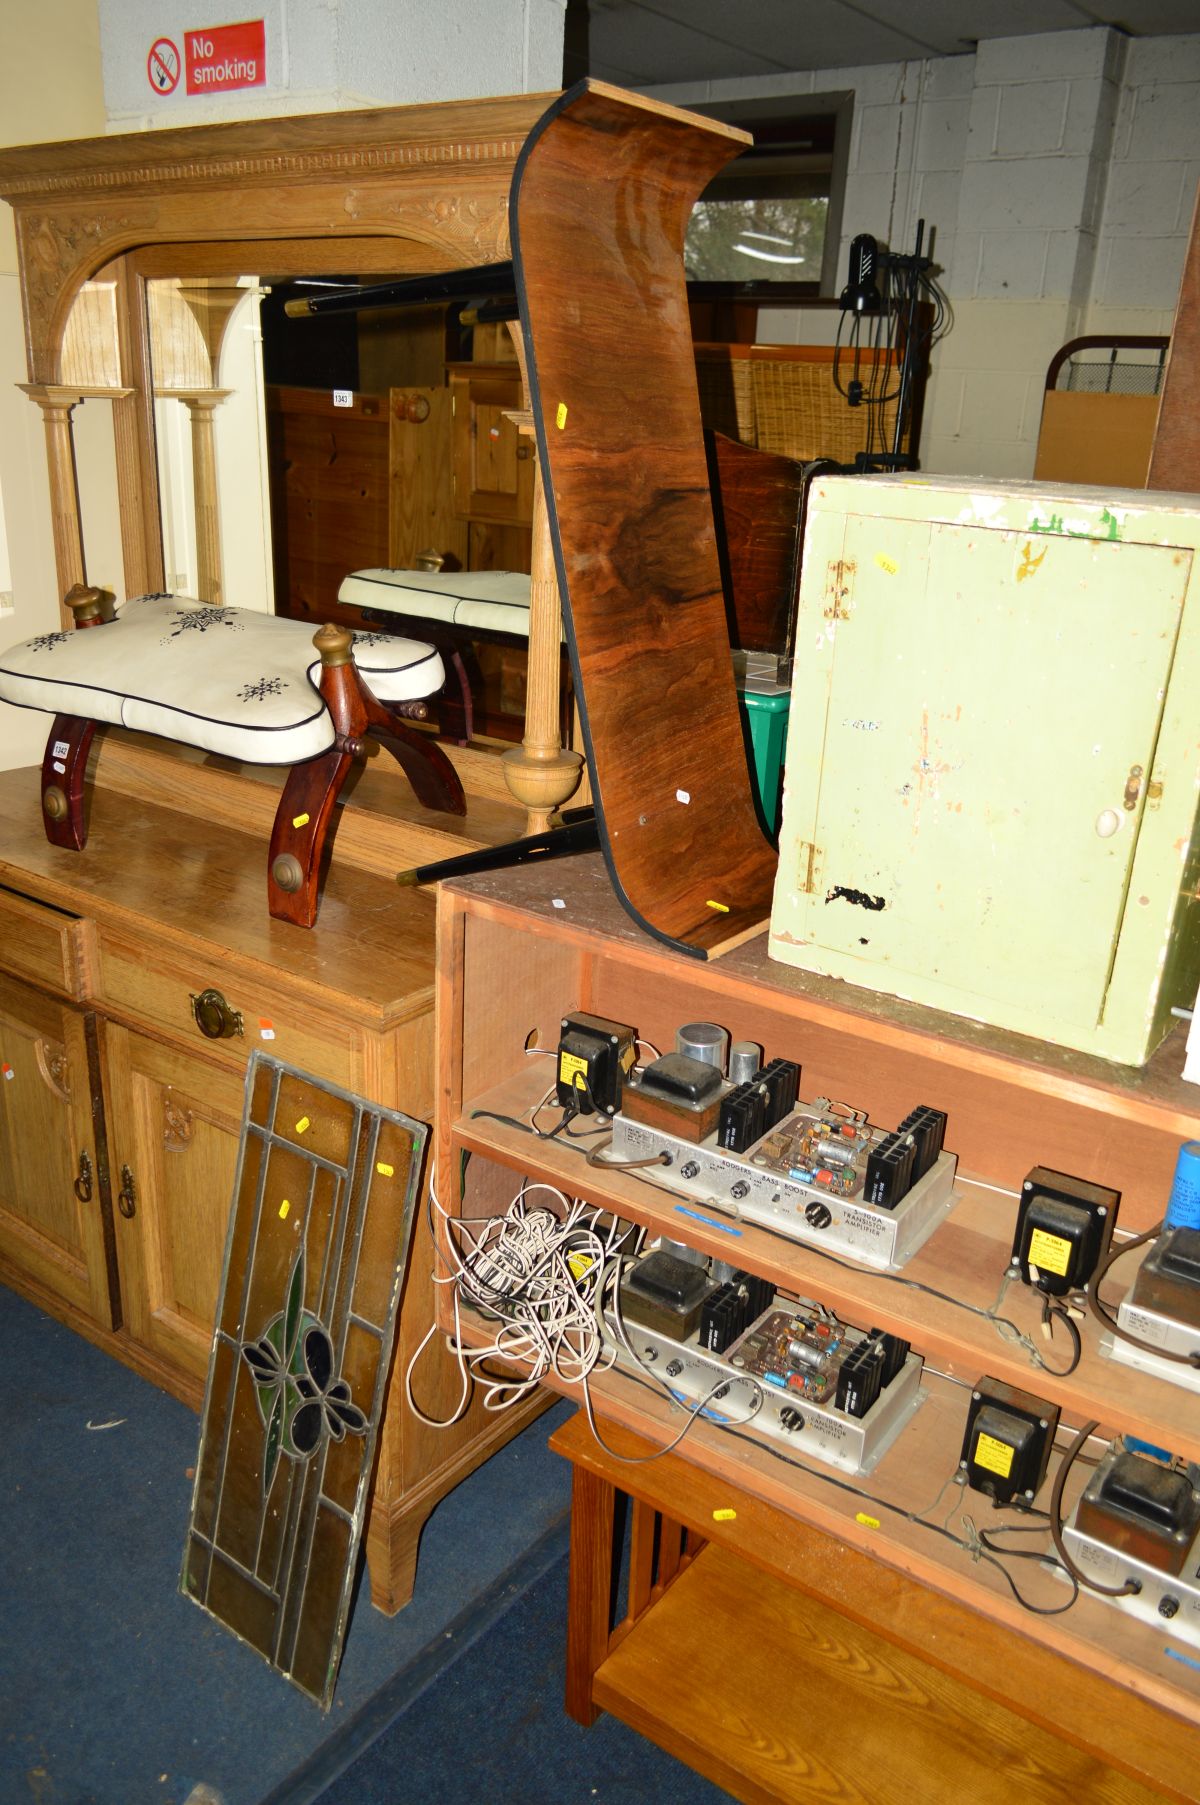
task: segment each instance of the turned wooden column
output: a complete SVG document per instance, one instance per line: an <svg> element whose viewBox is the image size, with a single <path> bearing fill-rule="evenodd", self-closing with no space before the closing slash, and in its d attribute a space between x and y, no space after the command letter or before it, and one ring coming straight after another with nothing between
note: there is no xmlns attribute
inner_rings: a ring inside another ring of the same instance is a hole
<svg viewBox="0 0 1200 1805"><path fill-rule="evenodd" d="M86 567L71 420L73 409L90 395L114 401L128 396L132 391L125 388L88 388L72 385L48 384L19 384L23 392L36 402L42 412L46 439L57 585L60 596L86 582ZM72 626L72 615L63 602L60 606L60 625L65 628Z"/></svg>
<svg viewBox="0 0 1200 1805"><path fill-rule="evenodd" d="M49 385L19 385L41 408L44 423L49 471L53 538L59 596L86 582L86 574L77 478L71 424L72 410L83 399L78 390ZM65 627L71 624L71 613L64 603L60 603L60 624Z"/></svg>
<svg viewBox="0 0 1200 1805"><path fill-rule="evenodd" d="M219 605L223 603L222 561L217 496L215 441L213 418L216 407L232 392L223 388L172 393L188 410L191 426L194 513L197 556L197 598L207 603Z"/></svg>
<svg viewBox="0 0 1200 1805"><path fill-rule="evenodd" d="M551 535L540 470L535 460L532 530L531 583L525 729L522 745L505 753L502 760L507 788L527 810L526 834L545 831L554 812L574 794L580 783L584 762L582 754L563 747L560 742L560 688L562 615ZM519 324L509 325L527 394L523 338ZM511 415L522 436L535 437L531 414Z"/></svg>

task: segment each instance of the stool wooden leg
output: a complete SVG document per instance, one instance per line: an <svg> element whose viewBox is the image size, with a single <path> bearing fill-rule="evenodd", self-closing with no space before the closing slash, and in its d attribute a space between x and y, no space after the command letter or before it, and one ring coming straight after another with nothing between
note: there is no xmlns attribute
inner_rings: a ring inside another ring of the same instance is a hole
<svg viewBox="0 0 1200 1805"><path fill-rule="evenodd" d="M471 679L461 651L449 641L439 641L438 649L451 668L440 696L438 705L444 736L461 746L469 744L474 734L473 694Z"/></svg>
<svg viewBox="0 0 1200 1805"><path fill-rule="evenodd" d="M565 1709L570 1718L588 1728L600 1713L592 1701L592 1679L609 1651L615 1491L611 1484L573 1463Z"/></svg>
<svg viewBox="0 0 1200 1805"><path fill-rule="evenodd" d="M268 881L269 911L273 918L311 929L318 913L321 866L335 805L352 760L362 754L364 737L374 737L393 751L420 802L428 808L461 815L466 813L465 795L456 769L436 741L409 728L397 712L384 707L367 688L351 659L352 633L328 623L313 638L321 657L320 692L328 708L334 731L334 745L326 752L292 767L277 808L269 852ZM424 704L413 702L400 707L424 715Z"/></svg>
<svg viewBox="0 0 1200 1805"><path fill-rule="evenodd" d="M318 911L321 864L333 809L352 760L349 753L334 748L291 769L277 808L270 844L268 866L269 915L308 929L314 925Z"/></svg>
<svg viewBox="0 0 1200 1805"><path fill-rule="evenodd" d="M88 754L97 722L59 714L54 719L47 741L41 770L41 791L44 827L48 841L53 845L82 851L87 839L83 797Z"/></svg>
<svg viewBox="0 0 1200 1805"><path fill-rule="evenodd" d="M365 683L360 683L365 713L365 732L387 747L396 758L418 799L425 807L459 815L466 814L466 801L461 781L452 763L436 740L409 727L393 711L382 704L369 692Z"/></svg>

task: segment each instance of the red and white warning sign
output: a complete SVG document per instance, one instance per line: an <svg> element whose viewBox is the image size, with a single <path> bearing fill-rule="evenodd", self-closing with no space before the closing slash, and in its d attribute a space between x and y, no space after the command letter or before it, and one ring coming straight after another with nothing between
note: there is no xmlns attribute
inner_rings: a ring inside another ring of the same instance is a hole
<svg viewBox="0 0 1200 1805"><path fill-rule="evenodd" d="M215 93L265 84L265 23L261 19L191 31L185 33L186 91L189 95Z"/></svg>
<svg viewBox="0 0 1200 1805"><path fill-rule="evenodd" d="M181 66L180 54L176 45L168 38L160 37L152 45L147 58L147 74L150 84L159 94L168 95L174 91L179 81Z"/></svg>

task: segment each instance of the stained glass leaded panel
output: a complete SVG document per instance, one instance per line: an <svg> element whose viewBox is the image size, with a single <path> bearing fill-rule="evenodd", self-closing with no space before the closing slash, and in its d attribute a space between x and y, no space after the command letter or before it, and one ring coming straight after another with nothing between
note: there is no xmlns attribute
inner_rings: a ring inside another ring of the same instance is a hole
<svg viewBox="0 0 1200 1805"><path fill-rule="evenodd" d="M256 1051L248 1069L240 1151L206 1394L181 1586L184 1591L326 1709L331 1703L345 1632L425 1140L424 1124L338 1090Z"/></svg>

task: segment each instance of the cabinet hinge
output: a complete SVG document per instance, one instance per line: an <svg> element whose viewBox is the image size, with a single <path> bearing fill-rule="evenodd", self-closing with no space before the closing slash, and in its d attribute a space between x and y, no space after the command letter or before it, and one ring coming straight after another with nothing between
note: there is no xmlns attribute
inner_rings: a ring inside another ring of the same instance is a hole
<svg viewBox="0 0 1200 1805"><path fill-rule="evenodd" d="M853 596L853 587L856 565L853 560L839 559L828 563L825 590L825 617L833 620L850 618Z"/></svg>

